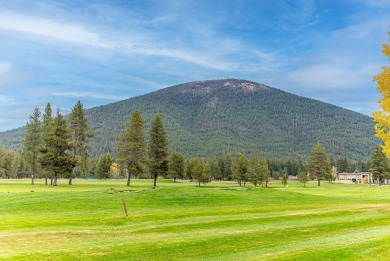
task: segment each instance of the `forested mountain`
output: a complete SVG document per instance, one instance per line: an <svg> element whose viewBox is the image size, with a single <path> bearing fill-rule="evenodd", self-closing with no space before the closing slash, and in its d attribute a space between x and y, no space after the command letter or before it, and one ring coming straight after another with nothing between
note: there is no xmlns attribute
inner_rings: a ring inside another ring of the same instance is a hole
<svg viewBox="0 0 390 261"><path fill-rule="evenodd" d="M115 153L115 145L117 138L128 122L132 113L136 110L140 110L147 124L147 130L156 112L160 113L165 123L170 143L170 149L183 152L187 156L200 156L205 157L220 156L229 151L233 153L240 151L246 155L256 151L262 156L274 158L298 155L309 155L313 145L319 142L323 144L326 151L336 155L345 155L352 159L368 159L374 146L380 142L374 136L373 122L370 117L329 104L291 94L283 91L250 81L233 79L220 80L200 81L181 84L167 88L141 96L86 110L87 117L95 135L91 140L91 154L95 157L103 153ZM19 145L23 129L18 129L0 134L0 143L14 149Z"/></svg>

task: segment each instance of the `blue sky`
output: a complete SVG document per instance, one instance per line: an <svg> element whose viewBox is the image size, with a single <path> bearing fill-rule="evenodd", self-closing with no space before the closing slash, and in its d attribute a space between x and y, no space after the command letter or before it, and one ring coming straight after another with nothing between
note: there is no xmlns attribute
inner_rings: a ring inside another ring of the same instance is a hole
<svg viewBox="0 0 390 261"><path fill-rule="evenodd" d="M371 77L380 72L382 66L390 63L381 52L381 44L387 43L390 20L390 0L325 0L321 1L297 0L248 0L244 1L232 0L172 0L98 1L0 0L0 131L23 126L36 105L43 110L48 101L55 109L58 105L67 114L77 101L81 100L86 108L97 106L144 94L179 83L210 79L235 78L251 80L296 94L320 100L369 115L377 108L376 101L380 98Z"/></svg>

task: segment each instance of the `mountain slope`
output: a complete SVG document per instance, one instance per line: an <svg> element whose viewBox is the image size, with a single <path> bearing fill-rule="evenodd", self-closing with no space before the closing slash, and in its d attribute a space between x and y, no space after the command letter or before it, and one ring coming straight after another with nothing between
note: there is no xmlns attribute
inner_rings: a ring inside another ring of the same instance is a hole
<svg viewBox="0 0 390 261"><path fill-rule="evenodd" d="M379 142L374 136L373 123L370 117L335 106L295 95L273 88L249 81L232 79L201 81L181 84L167 88L145 95L90 109L86 111L90 123L94 129L95 135L91 142L91 151L94 156L107 152L115 152L115 142L117 137L123 129L133 111L139 109L149 125L156 111L161 114L167 129L171 149L184 152L188 156L220 156L229 150L233 153L239 151L248 154L257 151L264 156L273 157L293 155L308 155L315 143L319 142L323 144L327 151L337 155L345 155L354 159L369 159L373 146ZM12 135L18 137L15 131L0 134L0 143ZM13 147L17 146L17 138L9 139Z"/></svg>

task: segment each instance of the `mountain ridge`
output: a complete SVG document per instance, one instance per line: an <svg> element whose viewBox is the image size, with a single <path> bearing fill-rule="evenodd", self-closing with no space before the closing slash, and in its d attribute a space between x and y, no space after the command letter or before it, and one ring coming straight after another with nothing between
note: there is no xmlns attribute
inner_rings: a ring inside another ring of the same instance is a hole
<svg viewBox="0 0 390 261"><path fill-rule="evenodd" d="M170 149L184 152L186 156L217 157L229 151L234 153L239 151L248 154L255 152L267 157L307 156L314 144L318 142L322 143L329 152L335 155L346 155L354 159L368 159L374 146L380 142L374 136L374 129L371 117L330 104L293 94L271 87L251 81L227 78L229 79L198 81L184 83L158 90L154 92L86 110L87 117L95 133L95 137L91 141L91 151L94 156L107 152L114 153L116 138L121 132L129 120L131 113L138 108L149 126L155 113L160 113L165 123L170 143ZM18 143L18 138L8 140L15 147ZM7 133L22 133L22 129ZM0 140L7 136L0 132Z"/></svg>

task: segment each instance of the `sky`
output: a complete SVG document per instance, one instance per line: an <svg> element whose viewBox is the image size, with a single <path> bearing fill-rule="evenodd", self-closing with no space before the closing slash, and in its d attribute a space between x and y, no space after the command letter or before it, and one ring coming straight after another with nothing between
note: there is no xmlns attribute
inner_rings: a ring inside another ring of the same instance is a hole
<svg viewBox="0 0 390 261"><path fill-rule="evenodd" d="M54 109L60 107L62 114L67 114L79 99L86 109L145 94L180 83L202 80L233 78L254 81L292 93L326 102L368 115L378 109L377 102L380 96L372 79L389 62L381 52L383 44L389 42L390 1L386 0L227 0L106 0L92 1L70 0L63 1L37 0L0 0L0 131L21 127L26 124L35 107L43 111L49 101Z"/></svg>

